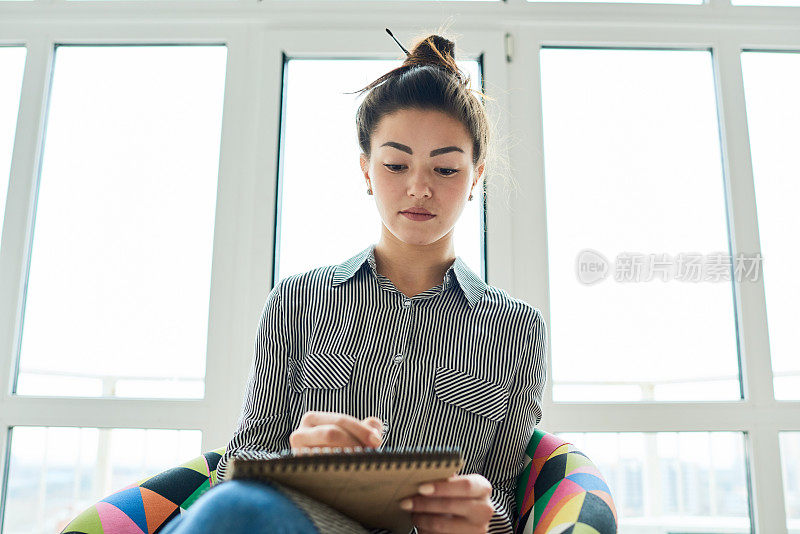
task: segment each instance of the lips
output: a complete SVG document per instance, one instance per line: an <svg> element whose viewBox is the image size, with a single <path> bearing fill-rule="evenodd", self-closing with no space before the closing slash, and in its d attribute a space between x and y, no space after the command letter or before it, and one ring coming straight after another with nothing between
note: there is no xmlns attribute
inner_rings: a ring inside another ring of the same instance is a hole
<svg viewBox="0 0 800 534"><path fill-rule="evenodd" d="M436 216L431 214L425 214L405 212L401 212L401 215L413 221L425 221L432 220Z"/></svg>
<svg viewBox="0 0 800 534"><path fill-rule="evenodd" d="M406 210L400 212L402 213L409 213L416 214L429 215L433 215L432 213L427 210L423 208L413 208Z"/></svg>

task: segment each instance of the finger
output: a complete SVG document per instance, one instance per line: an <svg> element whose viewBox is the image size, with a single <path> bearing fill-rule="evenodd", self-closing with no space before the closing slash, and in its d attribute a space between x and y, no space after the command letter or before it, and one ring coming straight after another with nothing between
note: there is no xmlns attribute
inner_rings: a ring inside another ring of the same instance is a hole
<svg viewBox="0 0 800 534"><path fill-rule="evenodd" d="M412 523L424 532L428 532L440 534L456 534L476 532L482 531L477 525L468 521L462 517L456 516L450 517L439 514L419 513L411 513ZM487 531L484 527L483 532Z"/></svg>
<svg viewBox="0 0 800 534"><path fill-rule="evenodd" d="M334 424L325 424L309 428L304 430L302 439L298 441L300 447L363 447L361 442L339 426Z"/></svg>
<svg viewBox="0 0 800 534"><path fill-rule="evenodd" d="M364 419L363 422L364 422L380 432L382 432L383 424L380 418L373 416L371 416Z"/></svg>
<svg viewBox="0 0 800 534"><path fill-rule="evenodd" d="M317 454L322 454L329 451L333 453L342 452L346 453L359 452L364 449L361 447L333 447L321 446L310 447L305 446L297 448L293 447L291 451L294 456L312 455Z"/></svg>
<svg viewBox="0 0 800 534"><path fill-rule="evenodd" d="M317 411L315 412L307 412L304 416L305 423L309 426L315 426L325 424L333 424L338 426L350 434L358 441L360 446L369 447L377 447L380 443L381 437L379 433L363 422L350 415L336 412L325 412ZM371 438L374 434L375 438Z"/></svg>
<svg viewBox="0 0 800 534"><path fill-rule="evenodd" d="M430 497L417 496L401 500L401 508L403 508L403 503L410 503L411 507L407 511L446 514L451 514L467 518L475 516L491 516L492 510L489 509L487 498Z"/></svg>
<svg viewBox="0 0 800 534"><path fill-rule="evenodd" d="M477 474L469 474L467 475L456 475L444 480L434 481L423 484L418 487L419 493L423 495L442 497L485 497L491 494L492 488L491 483L481 475ZM433 490L428 492L425 491L429 485Z"/></svg>

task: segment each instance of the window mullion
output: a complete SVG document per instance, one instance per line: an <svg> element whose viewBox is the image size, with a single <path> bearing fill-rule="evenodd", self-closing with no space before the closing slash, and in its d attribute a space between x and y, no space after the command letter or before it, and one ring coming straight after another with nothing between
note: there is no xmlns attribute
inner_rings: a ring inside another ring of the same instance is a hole
<svg viewBox="0 0 800 534"><path fill-rule="evenodd" d="M714 50L724 174L732 256L741 253L749 255L761 252L757 225L756 204L740 55L740 47L735 42L723 41ZM773 379L768 334L763 276L758 276L754 282L746 278L739 282L734 282L741 368L745 397L758 407L774 406Z"/></svg>
<svg viewBox="0 0 800 534"><path fill-rule="evenodd" d="M747 457L750 482L751 515L756 534L787 534L787 519L779 442L778 426L756 424L753 431L748 434L747 447L748 445Z"/></svg>
<svg viewBox="0 0 800 534"><path fill-rule="evenodd" d="M19 334L18 329L25 291L25 283L30 250L30 241L37 186L36 182L41 154L39 150L45 111L46 92L48 88L52 61L52 43L43 36L29 41L19 106L16 135L12 154L8 193L3 223L2 253L0 257L0 327L3 333L0 337L0 382L2 400L7 400L12 389L17 361Z"/></svg>

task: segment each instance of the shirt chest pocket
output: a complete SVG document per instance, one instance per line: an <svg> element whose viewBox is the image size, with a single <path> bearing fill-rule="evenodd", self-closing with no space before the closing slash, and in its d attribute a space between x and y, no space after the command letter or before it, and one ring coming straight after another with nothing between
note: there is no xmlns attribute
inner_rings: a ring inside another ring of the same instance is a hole
<svg viewBox="0 0 800 534"><path fill-rule="evenodd" d="M485 380L462 371L445 367L437 367L434 382L434 394L439 401L465 410L474 414L492 421L500 421L504 419L509 401L509 392L506 388L499 384Z"/></svg>
<svg viewBox="0 0 800 534"><path fill-rule="evenodd" d="M340 389L347 385L352 379L353 370L356 360L356 356L340 354L314 353L306 355L302 367L301 377L299 383L301 390L310 389L314 390L325 389Z"/></svg>

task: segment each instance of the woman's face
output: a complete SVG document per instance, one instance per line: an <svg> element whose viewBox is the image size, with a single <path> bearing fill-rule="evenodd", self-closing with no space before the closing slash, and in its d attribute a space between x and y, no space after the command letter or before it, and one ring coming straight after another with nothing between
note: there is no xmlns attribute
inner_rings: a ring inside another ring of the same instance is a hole
<svg viewBox="0 0 800 534"><path fill-rule="evenodd" d="M367 182L367 187L372 189L383 224L399 240L412 245L425 245L433 243L450 234L462 212L472 189L482 175L484 165L474 168L472 162L472 140L467 130L461 122L439 111L425 110L402 110L381 118L371 140L371 158L361 153L361 167ZM422 220L414 220L400 213L413 208L424 208L435 216Z"/></svg>

